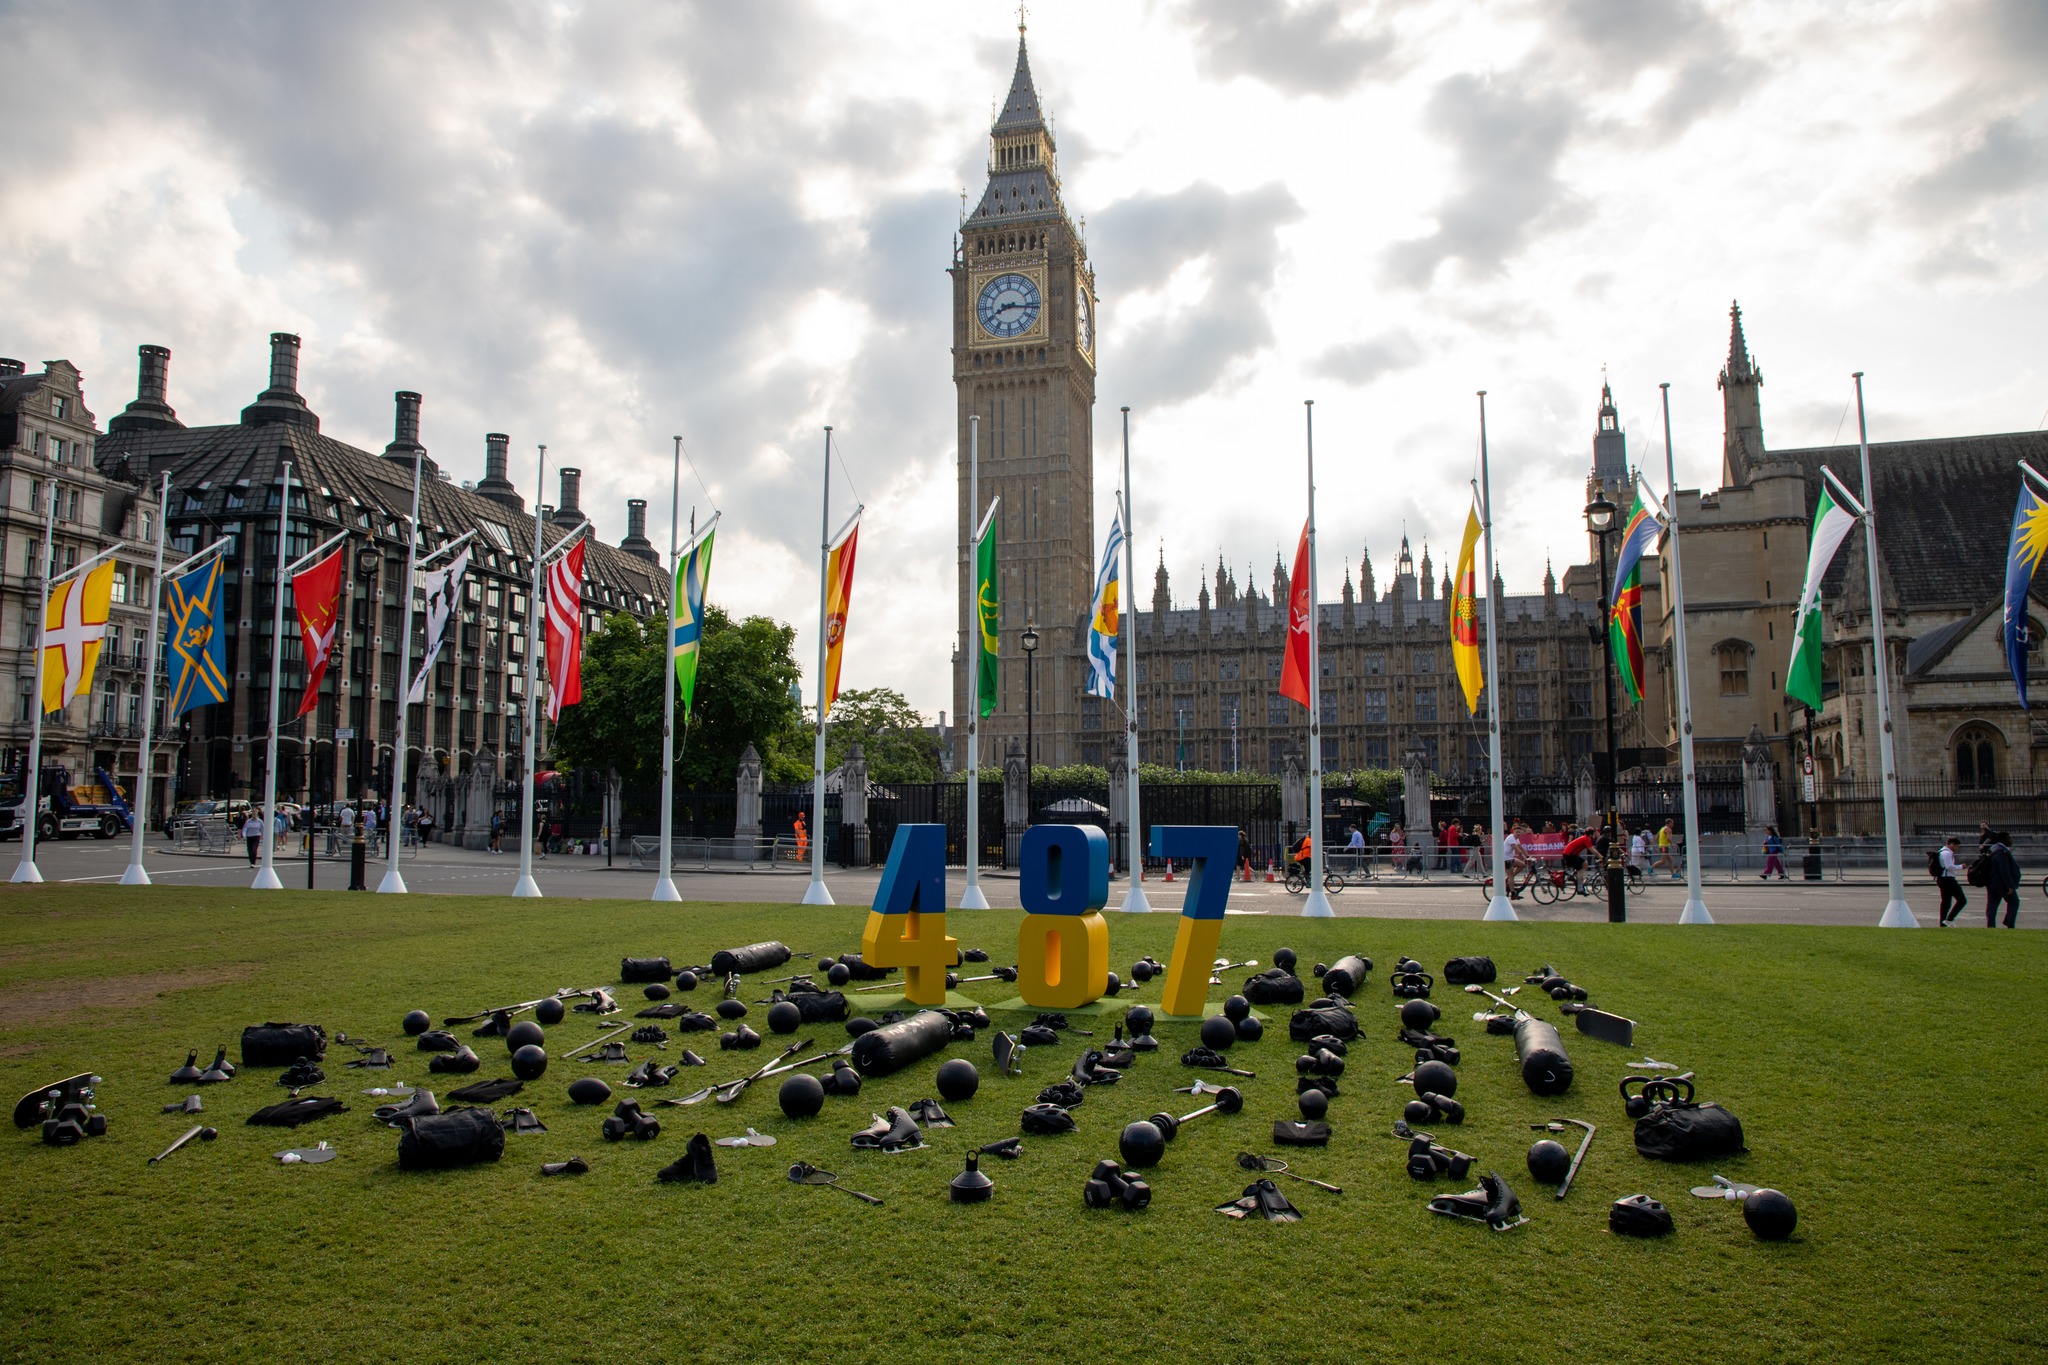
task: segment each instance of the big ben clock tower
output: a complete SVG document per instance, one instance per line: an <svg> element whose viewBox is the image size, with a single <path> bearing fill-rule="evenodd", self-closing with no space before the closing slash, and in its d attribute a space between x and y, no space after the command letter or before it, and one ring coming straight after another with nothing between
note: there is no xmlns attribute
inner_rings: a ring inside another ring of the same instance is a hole
<svg viewBox="0 0 2048 1365"><path fill-rule="evenodd" d="M974 703L973 569L968 546L980 514L1000 495L1001 507L994 525L1000 575L1000 690L997 707L980 726L979 763L999 766L1011 742L1025 739L1027 670L1021 639L1027 623L1036 623L1038 643L1033 667L1036 763L1054 765L1079 762L1080 698L1086 677L1085 624L1092 597L1092 426L1097 338L1093 272L1061 197L1055 143L1035 92L1022 25L1013 83L991 130L987 185L978 205L964 218L953 260L953 363L958 415L958 657L955 670L956 763L975 761L965 751L966 720ZM970 507L970 417L979 416L980 508Z"/></svg>

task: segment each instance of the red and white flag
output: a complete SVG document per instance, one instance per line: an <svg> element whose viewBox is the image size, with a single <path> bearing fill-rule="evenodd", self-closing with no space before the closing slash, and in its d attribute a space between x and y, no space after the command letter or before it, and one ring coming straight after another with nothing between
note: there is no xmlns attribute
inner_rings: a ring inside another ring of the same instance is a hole
<svg viewBox="0 0 2048 1365"><path fill-rule="evenodd" d="M550 722L558 721L562 707L581 702L580 667L582 639L581 591L586 541L580 540L548 567L545 576L546 598L546 659L550 682L547 713Z"/></svg>
<svg viewBox="0 0 2048 1365"><path fill-rule="evenodd" d="M1313 707L1313 691L1310 673L1310 633L1313 615L1309 584L1309 532L1305 523L1289 585L1288 630L1280 687L1281 694L1307 707Z"/></svg>
<svg viewBox="0 0 2048 1365"><path fill-rule="evenodd" d="M290 578L305 657L306 675L301 704L294 718L305 716L317 704L320 686L330 662L338 632L338 607L347 547L345 540L329 555Z"/></svg>

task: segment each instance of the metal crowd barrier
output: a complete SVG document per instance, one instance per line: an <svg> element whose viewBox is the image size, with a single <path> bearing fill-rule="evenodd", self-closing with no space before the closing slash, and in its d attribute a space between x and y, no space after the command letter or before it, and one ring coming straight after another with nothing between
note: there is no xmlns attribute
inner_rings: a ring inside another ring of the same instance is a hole
<svg viewBox="0 0 2048 1365"><path fill-rule="evenodd" d="M799 856L795 839L784 837L737 838L674 837L671 842L671 870L708 872L740 870L797 873L808 874L809 863ZM660 836L632 835L628 848L630 866L656 870L660 856Z"/></svg>

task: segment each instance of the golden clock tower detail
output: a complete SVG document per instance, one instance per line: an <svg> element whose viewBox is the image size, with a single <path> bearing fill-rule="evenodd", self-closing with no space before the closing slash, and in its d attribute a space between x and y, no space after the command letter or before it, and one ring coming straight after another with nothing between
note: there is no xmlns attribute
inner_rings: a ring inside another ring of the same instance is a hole
<svg viewBox="0 0 2048 1365"><path fill-rule="evenodd" d="M1093 272L1062 200L1054 139L1040 109L1021 26L1012 87L991 129L987 186L977 206L963 220L949 273L953 281L953 359L958 421L958 648L955 663L955 764L964 766L968 708L974 704L973 569L968 545L979 516L998 495L1002 504L994 524L1000 577L1000 691L997 709L980 725L980 764L999 767L1011 745L1025 739L1027 670L1021 639L1027 623L1037 627L1033 713L1037 764L1077 763L1080 699L1086 675L1085 628L1092 595L1092 417L1097 339ZM970 507L970 417L979 416L980 508Z"/></svg>

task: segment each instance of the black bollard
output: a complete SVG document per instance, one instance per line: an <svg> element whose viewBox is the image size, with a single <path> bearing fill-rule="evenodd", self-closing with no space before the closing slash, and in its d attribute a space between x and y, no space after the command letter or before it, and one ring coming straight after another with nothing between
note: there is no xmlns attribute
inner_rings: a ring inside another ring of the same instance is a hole
<svg viewBox="0 0 2048 1365"><path fill-rule="evenodd" d="M354 836L351 849L351 878L348 891L367 891L365 877L366 841L360 815L354 826Z"/></svg>

